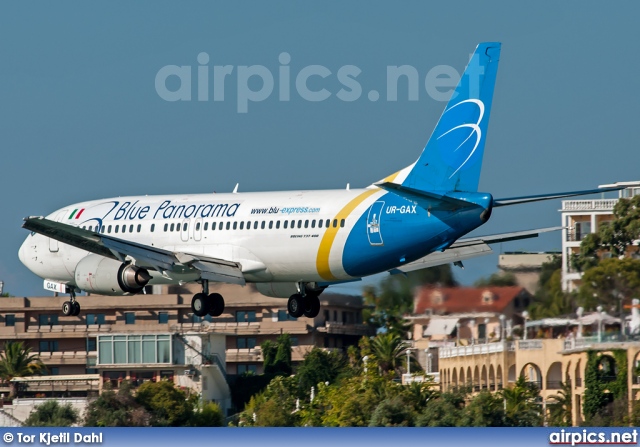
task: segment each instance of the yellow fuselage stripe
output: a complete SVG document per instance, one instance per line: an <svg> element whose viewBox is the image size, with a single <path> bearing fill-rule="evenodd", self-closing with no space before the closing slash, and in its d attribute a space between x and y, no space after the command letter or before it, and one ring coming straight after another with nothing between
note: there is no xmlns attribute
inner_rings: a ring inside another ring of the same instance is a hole
<svg viewBox="0 0 640 447"><path fill-rule="evenodd" d="M339 223L341 219L347 219L351 212L368 197L380 191L379 189L371 189L364 192L353 199L337 213L334 219L338 220L338 224L337 228L332 225L326 229L319 246L316 263L318 274L323 278L327 280L333 280L337 279L330 270L330 261L329 261L331 249L334 241L340 228Z"/></svg>

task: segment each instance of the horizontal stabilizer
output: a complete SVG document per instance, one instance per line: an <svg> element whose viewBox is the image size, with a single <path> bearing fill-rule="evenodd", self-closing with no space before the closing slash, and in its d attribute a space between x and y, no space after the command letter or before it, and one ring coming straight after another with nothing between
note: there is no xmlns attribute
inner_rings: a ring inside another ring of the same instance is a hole
<svg viewBox="0 0 640 447"><path fill-rule="evenodd" d="M496 207L527 203L547 200L585 195L608 192L612 191L616 191L626 188L623 186L618 187L611 187L588 190L565 192L550 194L546 194L527 196L508 198L498 199L494 199L493 206Z"/></svg>
<svg viewBox="0 0 640 447"><path fill-rule="evenodd" d="M484 255L492 254L493 250L487 245L490 244L536 237L542 233L561 230L564 227L550 227L548 228L538 229L484 236L461 239L458 240L448 248L441 252L434 252L424 257L390 271L391 274L404 273L449 263L454 263Z"/></svg>
<svg viewBox="0 0 640 447"><path fill-rule="evenodd" d="M478 204L448 195L419 190L390 182L382 182L374 185L415 203L426 210L435 211L450 211L468 207L477 207Z"/></svg>

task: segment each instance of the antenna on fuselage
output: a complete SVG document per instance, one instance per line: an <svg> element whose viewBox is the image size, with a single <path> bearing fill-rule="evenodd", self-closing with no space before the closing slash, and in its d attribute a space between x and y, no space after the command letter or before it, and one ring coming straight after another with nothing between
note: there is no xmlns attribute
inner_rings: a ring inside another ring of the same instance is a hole
<svg viewBox="0 0 640 447"><path fill-rule="evenodd" d="M238 192L239 183L238 182L233 190L233 192L234 194Z"/></svg>
<svg viewBox="0 0 640 447"><path fill-rule="evenodd" d="M346 188L346 190L350 190L350 185L351 184L347 183Z"/></svg>

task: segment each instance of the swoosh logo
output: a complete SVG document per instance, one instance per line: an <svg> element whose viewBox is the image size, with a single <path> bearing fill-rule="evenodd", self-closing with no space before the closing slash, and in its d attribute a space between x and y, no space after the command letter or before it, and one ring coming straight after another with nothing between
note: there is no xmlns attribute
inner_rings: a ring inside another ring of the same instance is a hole
<svg viewBox="0 0 640 447"><path fill-rule="evenodd" d="M453 177L470 159L476 151L482 139L482 131L479 126L483 118L485 110L484 103L478 99L466 99L454 105L445 111L443 115L449 112L462 104L469 103L475 104L478 107L479 115L476 123L466 123L458 125L445 132L436 139L439 139L455 131L461 129L470 129L469 135L458 146L453 152L458 151L466 142L470 140L472 136L476 137L474 146L465 159L450 176L449 179Z"/></svg>

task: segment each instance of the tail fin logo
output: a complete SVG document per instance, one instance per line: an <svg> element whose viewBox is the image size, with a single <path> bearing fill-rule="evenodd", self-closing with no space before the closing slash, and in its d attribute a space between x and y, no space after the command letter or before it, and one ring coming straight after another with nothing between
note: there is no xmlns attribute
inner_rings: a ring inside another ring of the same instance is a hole
<svg viewBox="0 0 640 447"><path fill-rule="evenodd" d="M485 104L479 99L467 99L457 103L449 108L443 113L442 120L450 123L452 127L437 138L439 140L448 135L450 135L438 145L442 155L449 164L453 167L457 166L456 170L449 176L449 180L468 163L472 158L480 145L482 138L482 130L480 127L485 111ZM468 135L464 132L454 132L461 129L468 129ZM460 140L462 140L453 151L449 150ZM477 107L470 107L465 104L473 104ZM475 141L470 139L475 135ZM477 119L474 117L477 113ZM461 122L464 124L456 124Z"/></svg>

